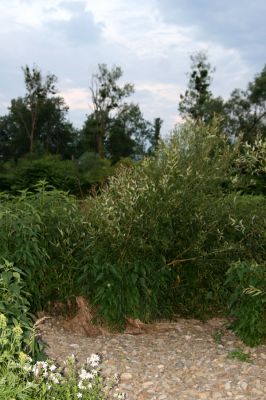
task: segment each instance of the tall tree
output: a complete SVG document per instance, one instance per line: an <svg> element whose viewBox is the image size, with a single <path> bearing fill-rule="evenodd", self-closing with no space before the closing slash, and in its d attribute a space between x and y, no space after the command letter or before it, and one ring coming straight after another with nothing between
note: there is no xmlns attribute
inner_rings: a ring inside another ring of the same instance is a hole
<svg viewBox="0 0 266 400"><path fill-rule="evenodd" d="M154 119L153 126L153 133L151 139L151 147L149 151L150 153L154 153L158 147L159 142L161 138L161 129L163 122L164 121L160 118L158 117Z"/></svg>
<svg viewBox="0 0 266 400"><path fill-rule="evenodd" d="M242 133L244 141L253 143L257 135L261 134L266 138L266 64L261 73L255 76L254 80L249 83L246 90L235 89L232 93L229 100L225 104L225 109L227 117L226 124L227 131L234 136L238 136Z"/></svg>
<svg viewBox="0 0 266 400"><path fill-rule="evenodd" d="M7 145L14 157L18 157L26 153L32 153L37 148L42 151L61 154L65 157L69 157L73 152L72 148L76 133L72 125L67 119L68 108L65 103L63 98L56 94L55 83L58 79L53 75L49 75L43 79L41 72L38 67L34 67L32 70L27 66L23 69L26 88L26 92L25 96L12 99L8 114L4 119L0 125L0 135L4 137L4 132L9 141Z"/></svg>
<svg viewBox="0 0 266 400"><path fill-rule="evenodd" d="M153 135L153 125L145 119L138 105L131 103L131 104L123 106L118 113L110 122L107 138L105 142L107 155L111 158L114 163L118 161L120 158L127 157L138 159L149 153L149 149Z"/></svg>
<svg viewBox="0 0 266 400"><path fill-rule="evenodd" d="M98 124L94 113L88 115L80 131L79 136L79 155L86 152L93 152L97 153L97 142L98 128Z"/></svg>
<svg viewBox="0 0 266 400"><path fill-rule="evenodd" d="M118 84L118 80L122 77L122 71L120 67L114 66L110 71L105 64L99 64L98 66L99 72L93 75L90 89L92 101L94 115L97 122L97 134L96 138L97 148L97 152L102 158L104 155L104 143L111 117L120 110L124 103L124 99L131 95L134 91L133 84L127 83L121 86Z"/></svg>
<svg viewBox="0 0 266 400"><path fill-rule="evenodd" d="M223 107L223 100L219 97L215 98L210 90L210 86L212 81L212 74L214 70L208 60L205 52L199 52L191 56L191 70L189 76L188 87L184 95L180 94L179 111L183 117L188 117L194 120L208 122L213 118L216 113L221 114Z"/></svg>
<svg viewBox="0 0 266 400"><path fill-rule="evenodd" d="M13 111L17 112L17 113L20 120L25 129L29 142L29 152L32 153L33 151L34 140L36 135L37 123L40 109L43 103L47 100L48 96L56 93L55 84L57 80L56 75L49 74L43 79L42 74L39 68L35 66L31 70L27 64L23 69L24 75L24 80L26 88L26 93L23 102L28 113L28 116L22 113L20 108L18 107Z"/></svg>

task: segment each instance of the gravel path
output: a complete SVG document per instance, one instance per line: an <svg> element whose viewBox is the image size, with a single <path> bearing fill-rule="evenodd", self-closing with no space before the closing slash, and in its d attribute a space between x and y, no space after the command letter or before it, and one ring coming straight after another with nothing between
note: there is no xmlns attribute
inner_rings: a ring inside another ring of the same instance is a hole
<svg viewBox="0 0 266 400"><path fill-rule="evenodd" d="M148 333L132 334L116 334L93 337L86 337L65 331L59 321L53 320L47 321L40 327L42 338L47 345L46 349L47 355L60 363L72 354L76 355L82 364L91 353L100 353L103 357L102 371L104 376L110 376L117 372L120 376L120 382L116 390L126 392L128 400L187 400L210 399L218 400L225 399L239 400L243 399L266 400L266 344L255 348L247 347L229 331L226 329L227 321L223 319L213 319L205 323L194 320L187 320L181 319L174 323L162 323L154 324ZM240 356L245 352L250 362L244 362L236 358L230 359L229 356L237 349Z"/></svg>

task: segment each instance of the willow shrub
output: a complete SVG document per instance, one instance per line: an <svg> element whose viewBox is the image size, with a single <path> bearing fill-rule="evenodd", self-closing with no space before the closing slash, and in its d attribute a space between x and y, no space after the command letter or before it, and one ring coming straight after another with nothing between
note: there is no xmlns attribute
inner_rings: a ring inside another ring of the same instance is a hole
<svg viewBox="0 0 266 400"><path fill-rule="evenodd" d="M64 192L56 190L48 186L44 182L40 182L35 188L35 192L22 191L20 196L10 196L2 194L0 204L0 256L8 260L25 273L26 286L31 295L32 311L48 306L48 302L63 300L79 291L77 284L78 264L82 251L84 233L79 210L76 200Z"/></svg>
<svg viewBox="0 0 266 400"><path fill-rule="evenodd" d="M230 315L235 318L231 326L233 330L247 345L252 346L262 344L266 338L266 264L264 260L264 263L259 264L247 262L238 262L232 265L227 272L226 284L231 288L231 294L228 303Z"/></svg>
<svg viewBox="0 0 266 400"><path fill-rule="evenodd" d="M237 144L231 145L218 131L215 125L211 126L187 124L173 134L168 143L162 144L155 158L146 159L132 167L121 168L97 198L88 198L86 206L86 218L88 223L87 238L87 254L84 260L81 280L87 295L97 306L99 313L111 322L123 323L125 316L133 316L146 321L152 318L169 316L178 313L200 316L225 306L228 290L224 285L225 273L232 261L242 258L255 259L260 257L265 248L265 238L261 232L265 225L265 201L260 198L250 200L248 195L245 200L245 207L241 207L241 194L236 193L236 187L243 186L241 172L244 162L255 174L255 169L251 161L244 158L245 146L240 150Z"/></svg>

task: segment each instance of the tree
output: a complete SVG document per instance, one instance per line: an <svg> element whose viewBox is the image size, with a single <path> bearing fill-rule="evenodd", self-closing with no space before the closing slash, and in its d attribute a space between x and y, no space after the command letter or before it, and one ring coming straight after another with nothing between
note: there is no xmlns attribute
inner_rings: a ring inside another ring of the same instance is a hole
<svg viewBox="0 0 266 400"><path fill-rule="evenodd" d="M20 152L21 144L19 143L19 139L16 122L8 115L4 116L0 117L0 161L4 162L12 158L16 159L17 155L16 153ZM14 143L16 139L17 143Z"/></svg>
<svg viewBox="0 0 266 400"><path fill-rule="evenodd" d="M80 155L85 152L93 152L97 153L97 144L98 126L97 121L94 114L89 114L91 115L88 115L80 131L79 136L79 155Z"/></svg>
<svg viewBox="0 0 266 400"><path fill-rule="evenodd" d="M214 98L212 93L210 90L212 79L211 75L214 71L211 65L208 61L206 53L202 52L199 52L191 56L191 71L189 76L188 89L186 90L184 95L180 95L179 111L182 116L190 118L196 121L209 122L211 121L216 113L221 114L223 107L223 101L221 97Z"/></svg>
<svg viewBox="0 0 266 400"><path fill-rule="evenodd" d="M124 99L134 92L134 88L132 84L128 83L120 87L117 82L122 76L122 68L114 66L110 71L105 64L98 64L99 72L92 76L92 81L90 89L94 115L97 122L97 136L96 134L97 152L101 157L104 157L104 144L111 116L113 117L121 108L124 104Z"/></svg>
<svg viewBox="0 0 266 400"><path fill-rule="evenodd" d="M36 138L41 145L44 151L54 154L61 154L65 158L70 158L75 152L75 143L77 135L77 132L71 123L67 119L68 109L62 97L56 96L57 97L48 98L42 105L40 109L37 127L37 133Z"/></svg>
<svg viewBox="0 0 266 400"><path fill-rule="evenodd" d="M26 117L18 107L15 112L17 112L23 126L24 126L29 142L29 152L32 153L33 151L34 140L36 135L36 131L39 112L42 105L48 97L48 95L56 93L55 84L57 80L56 75L49 74L43 79L40 69L37 67L33 67L31 71L27 64L23 69L24 75L24 80L26 88L26 94L23 103L28 113Z"/></svg>
<svg viewBox="0 0 266 400"><path fill-rule="evenodd" d="M230 99L225 104L225 110L227 118L226 121L226 129L232 136L236 137L242 134L243 136L243 140L253 143L258 134L262 134L266 138L266 64L261 73L256 76L255 77L254 81L249 83L246 90L235 89L231 94Z"/></svg>
<svg viewBox="0 0 266 400"><path fill-rule="evenodd" d="M161 138L160 132L161 134L161 129L163 122L164 121L160 118L158 117L154 119L153 128L153 134L151 138L151 144L150 153L154 153L158 147L159 142Z"/></svg>
<svg viewBox="0 0 266 400"><path fill-rule="evenodd" d="M131 104L123 106L115 117L110 121L107 139L105 143L107 155L111 158L114 163L125 157L130 157L138 160L148 153L153 135L153 126L146 120L144 118L138 105L131 103Z"/></svg>
<svg viewBox="0 0 266 400"><path fill-rule="evenodd" d="M20 97L11 100L11 104L9 108L9 112L0 123L0 132L1 138L5 137L9 140L4 142L10 151L16 159L27 152L31 154L38 149L39 152L48 152L62 155L64 157L70 157L73 152L73 144L75 140L76 132L71 123L67 121L68 108L65 103L63 98L59 96L55 96L56 92L55 85L57 78L53 75L48 75L44 80L40 70L35 66L31 71L27 65L23 70L26 89L26 93L24 97Z"/></svg>

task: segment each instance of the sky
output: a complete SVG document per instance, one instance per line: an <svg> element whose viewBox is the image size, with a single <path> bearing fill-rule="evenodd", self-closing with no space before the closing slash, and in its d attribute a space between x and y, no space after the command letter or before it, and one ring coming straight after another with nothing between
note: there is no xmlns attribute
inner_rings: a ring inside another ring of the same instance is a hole
<svg viewBox="0 0 266 400"><path fill-rule="evenodd" d="M81 127L87 115L92 112L89 88L92 75L97 72L98 63L106 63L109 68L120 66L124 72L120 84L128 82L135 84L135 93L130 100L139 104L145 118L152 121L157 117L164 119L163 130L166 135L179 120L178 111L179 97L186 89L190 67L190 55L200 51L205 51L211 64L216 69L213 75L212 92L227 99L234 88L245 89L248 82L253 80L255 75L261 72L266 62L266 26L265 22L266 8L266 0L173 0L0 0L0 115L7 114L11 99L26 94L21 66L38 66L44 74L53 73L58 77L58 90L70 108L69 117L76 127Z"/></svg>

